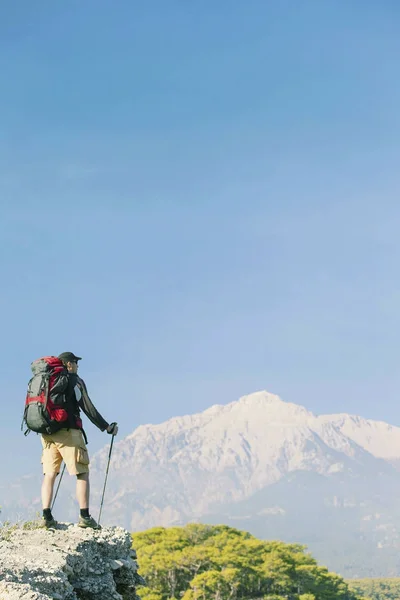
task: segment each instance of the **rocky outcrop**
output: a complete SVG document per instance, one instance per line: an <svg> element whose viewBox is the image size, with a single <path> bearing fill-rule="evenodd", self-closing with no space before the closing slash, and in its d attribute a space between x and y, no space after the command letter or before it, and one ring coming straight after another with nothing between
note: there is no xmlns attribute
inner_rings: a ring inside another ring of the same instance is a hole
<svg viewBox="0 0 400 600"><path fill-rule="evenodd" d="M0 529L0 600L140 600L136 593L136 586L145 583L138 573L135 551L131 549L131 535L123 528L108 528L97 531L79 528L75 525L62 524L53 530L14 528L16 529Z"/></svg>

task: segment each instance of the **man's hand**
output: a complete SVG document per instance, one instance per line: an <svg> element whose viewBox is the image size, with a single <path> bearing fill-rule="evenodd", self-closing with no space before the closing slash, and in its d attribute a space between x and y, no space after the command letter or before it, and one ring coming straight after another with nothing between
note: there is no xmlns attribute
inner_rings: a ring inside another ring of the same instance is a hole
<svg viewBox="0 0 400 600"><path fill-rule="evenodd" d="M112 423L108 426L107 430L106 430L108 434L112 434L110 435L116 436L118 432L118 426L116 422Z"/></svg>

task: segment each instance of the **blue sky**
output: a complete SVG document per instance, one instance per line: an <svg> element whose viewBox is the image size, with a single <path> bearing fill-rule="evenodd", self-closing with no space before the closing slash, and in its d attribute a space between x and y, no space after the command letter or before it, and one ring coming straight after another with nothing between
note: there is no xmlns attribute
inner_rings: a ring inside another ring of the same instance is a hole
<svg viewBox="0 0 400 600"><path fill-rule="evenodd" d="M262 0L189 3L157 1L112 3L108 1L25 2L2 2L0 9L0 210L1 339L0 452L11 459L0 464L0 483L39 469L40 443L33 434L25 440L18 429L32 360L42 355L71 350L84 357L80 369L95 403L108 420L119 420L122 437L139 425L202 410L215 403L227 403L255 390L267 389L317 412L350 412L400 425L399 386L400 291L399 268L400 250L399 161L400 157L399 8L397 2L343 1L266 2ZM110 439L88 425L91 453Z"/></svg>

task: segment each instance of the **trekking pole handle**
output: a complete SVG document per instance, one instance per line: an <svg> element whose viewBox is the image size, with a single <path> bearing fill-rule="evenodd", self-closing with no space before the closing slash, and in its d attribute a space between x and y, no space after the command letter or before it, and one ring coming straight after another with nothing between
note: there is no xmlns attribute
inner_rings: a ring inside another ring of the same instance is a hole
<svg viewBox="0 0 400 600"><path fill-rule="evenodd" d="M107 432L113 436L117 435L118 431L118 425L116 422L112 422L107 429Z"/></svg>

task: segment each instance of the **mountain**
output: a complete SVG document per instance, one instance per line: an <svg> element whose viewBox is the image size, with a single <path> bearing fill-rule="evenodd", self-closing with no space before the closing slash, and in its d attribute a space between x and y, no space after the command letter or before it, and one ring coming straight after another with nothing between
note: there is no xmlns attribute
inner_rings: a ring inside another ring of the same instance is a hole
<svg viewBox="0 0 400 600"><path fill-rule="evenodd" d="M337 425L336 418L316 417L303 407L282 401L278 396L264 392L257 392L225 406L216 405L202 413L172 419L163 424L142 426L115 447L110 482L111 488L116 490L117 498L132 506L131 528L146 527L156 524L170 524L173 519L180 523L184 519L198 518L221 504L242 501L262 489L279 481L287 474L299 471L309 471L325 476L337 473L378 473L392 470L388 462L368 451L369 434L364 437L354 428L350 437L343 432L342 418ZM105 448L93 458L92 466L93 472L103 472L108 454ZM385 438L385 429L378 429L376 434ZM149 492L153 502L149 507Z"/></svg>
<svg viewBox="0 0 400 600"><path fill-rule="evenodd" d="M195 521L229 524L249 531L260 537L305 543L313 553L329 567L348 577L399 575L399 520L400 474L396 468L400 460L400 428L346 414L316 416L301 406L283 401L276 395L261 391L244 397L227 405L216 405L201 413L174 418L158 425L142 425L122 441L115 442L108 480L103 523L120 525L135 531L158 525L167 526ZM99 505L109 451L108 446L92 457L92 505ZM58 510L71 519L75 514L73 482L69 481L58 501ZM29 478L6 491L6 496L13 494L14 506L18 498L32 497L27 490Z"/></svg>

